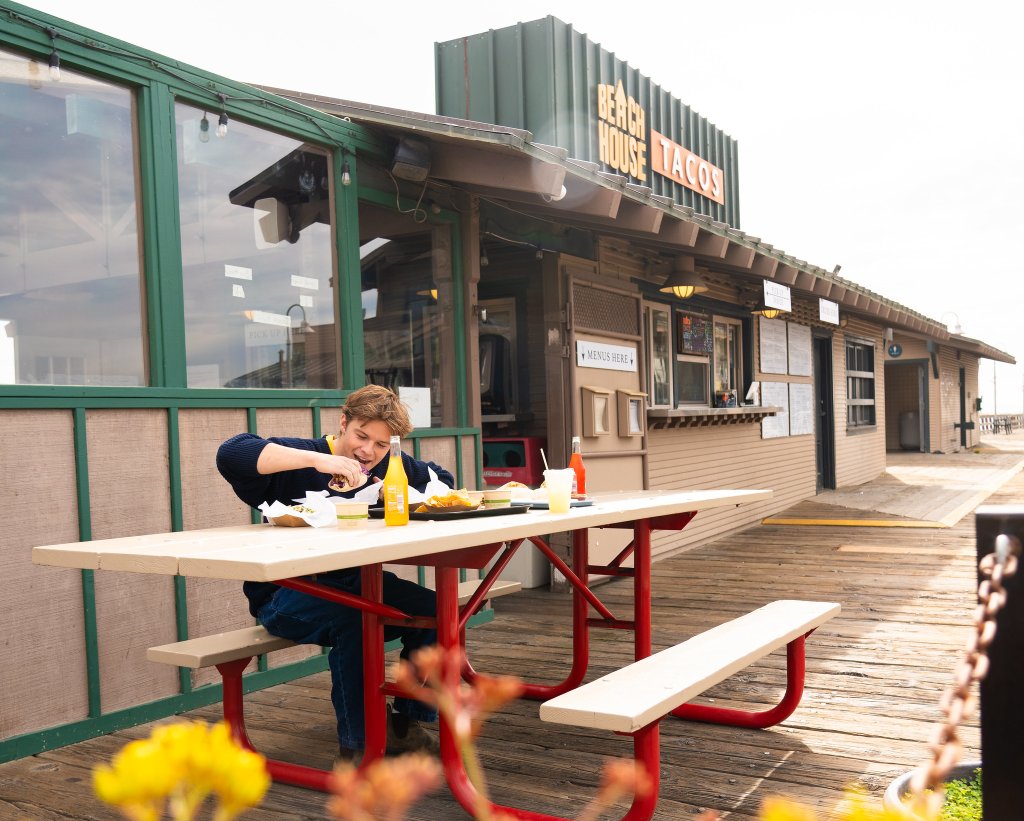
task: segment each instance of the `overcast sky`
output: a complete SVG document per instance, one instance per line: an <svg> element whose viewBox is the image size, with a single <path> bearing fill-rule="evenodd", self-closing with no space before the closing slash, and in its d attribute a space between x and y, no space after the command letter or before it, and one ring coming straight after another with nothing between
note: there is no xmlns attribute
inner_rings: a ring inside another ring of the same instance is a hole
<svg viewBox="0 0 1024 821"><path fill-rule="evenodd" d="M1018 365L982 363L980 391L986 411L1004 412L1022 409L1024 358L1024 259L1018 246L1024 234L1024 108L1019 101L1024 68L1024 4L1004 0L831 3L782 1L635 3L560 0L498 4L483 2L344 2L321 0L275 4L236 0L178 0L141 11L137 0L36 0L27 5L230 78L423 112L434 112L434 43L553 14L625 61L739 141L741 229L828 271L841 264L840 275L935 319L1013 355Z"/></svg>

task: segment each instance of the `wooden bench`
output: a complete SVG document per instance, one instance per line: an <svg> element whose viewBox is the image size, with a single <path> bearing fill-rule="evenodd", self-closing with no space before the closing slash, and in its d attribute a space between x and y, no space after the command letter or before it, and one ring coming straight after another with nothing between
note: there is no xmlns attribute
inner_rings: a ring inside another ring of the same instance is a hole
<svg viewBox="0 0 1024 821"><path fill-rule="evenodd" d="M778 600L714 628L547 701L540 706L540 719L551 722L632 734L670 714L684 718L751 727L772 726L789 717L803 693L803 640L806 635L841 611L840 604L826 602ZM784 646L788 648L787 693L778 707L756 713L711 706L685 704L691 699L755 661Z"/></svg>
<svg viewBox="0 0 1024 821"><path fill-rule="evenodd" d="M197 669L253 657L294 646L294 642L274 636L259 624L240 629L186 640L165 645L148 648L146 657L150 661ZM497 581L488 592L487 598L491 599L517 592L522 588L521 582ZM469 580L459 584L459 605L466 605L479 586L479 580Z"/></svg>
<svg viewBox="0 0 1024 821"><path fill-rule="evenodd" d="M253 657L293 646L294 642L271 635L261 624L240 629L149 648L146 657L151 661L196 669L215 665L222 678L223 698L223 716L237 742L249 749L255 749L248 737L245 725L242 674ZM266 761L267 770L273 780L327 792L330 772L306 766L274 760L268 757ZM517 592L522 586L520 582L496 581L487 592L487 600ZM469 602L482 581L478 579L459 583L459 605L463 606Z"/></svg>

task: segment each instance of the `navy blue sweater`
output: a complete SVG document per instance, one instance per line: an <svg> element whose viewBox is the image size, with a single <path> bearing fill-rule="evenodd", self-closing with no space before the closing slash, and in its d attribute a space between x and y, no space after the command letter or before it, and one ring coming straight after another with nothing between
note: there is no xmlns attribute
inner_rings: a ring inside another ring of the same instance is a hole
<svg viewBox="0 0 1024 821"><path fill-rule="evenodd" d="M329 454L331 450L326 438L312 439L281 437L262 438L250 433L241 433L227 440L219 447L216 458L217 468L241 500L255 509L262 503L280 502L284 504L293 504L294 500L304 498L307 492L327 490L331 476L310 468L290 470L272 474L260 474L257 469L258 458L269 442L291 448L316 451ZM455 481L451 473L435 463L417 460L403 452L402 460L410 485L422 492L429 480L428 468L433 470L438 479L453 488ZM242 588L250 602L250 611L254 617L260 608L274 593L278 586L268 583L245 582ZM370 482L376 477L383 480L389 462L386 457L370 471ZM331 490L332 495L351 496L355 491L344 494ZM342 574L357 572L352 570L337 571Z"/></svg>

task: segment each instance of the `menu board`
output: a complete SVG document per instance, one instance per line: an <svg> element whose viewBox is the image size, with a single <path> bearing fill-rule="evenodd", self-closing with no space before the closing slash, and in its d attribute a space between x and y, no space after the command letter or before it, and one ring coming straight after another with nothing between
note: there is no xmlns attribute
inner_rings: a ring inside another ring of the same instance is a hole
<svg viewBox="0 0 1024 821"><path fill-rule="evenodd" d="M788 323L788 363L790 375L808 376L812 375L812 358L811 331L810 327L793 323Z"/></svg>
<svg viewBox="0 0 1024 821"><path fill-rule="evenodd" d="M789 434L794 435L814 434L814 415L813 388L812 384L796 383L789 383Z"/></svg>
<svg viewBox="0 0 1024 821"><path fill-rule="evenodd" d="M762 318L758 321L759 330L760 370L764 373L770 373L783 374L787 373L788 360L787 349L787 323L781 320L774 320Z"/></svg>
<svg viewBox="0 0 1024 821"><path fill-rule="evenodd" d="M678 313L677 353L682 354L711 355L714 349L713 326L713 320L709 317L684 313Z"/></svg>
<svg viewBox="0 0 1024 821"><path fill-rule="evenodd" d="M762 438L764 439L788 436L790 432L789 423L789 392L787 382L761 382L762 406L774 406L782 408L775 416L767 416L762 421Z"/></svg>

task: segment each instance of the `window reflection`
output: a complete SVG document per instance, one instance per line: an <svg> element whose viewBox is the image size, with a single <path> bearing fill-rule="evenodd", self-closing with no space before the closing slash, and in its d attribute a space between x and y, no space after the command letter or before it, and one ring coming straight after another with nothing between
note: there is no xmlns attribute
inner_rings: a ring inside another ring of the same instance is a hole
<svg viewBox="0 0 1024 821"><path fill-rule="evenodd" d="M332 184L328 151L232 119L227 135L220 137L201 124L207 112L180 103L176 110L188 387L275 388L336 388L341 385L333 281Z"/></svg>
<svg viewBox="0 0 1024 821"><path fill-rule="evenodd" d="M430 231L405 236L377 237L364 241L360 249L361 263L366 382L385 386L397 391L420 415L413 420L417 427L426 427L429 412L429 425L438 426L444 424L442 387L444 382L441 343L444 326L438 304L438 288L433 275L436 260ZM371 227L377 218L385 218L375 207L363 206L360 217L361 223ZM452 350L450 342L446 356L451 360ZM451 322L446 331L451 338Z"/></svg>
<svg viewBox="0 0 1024 821"><path fill-rule="evenodd" d="M146 385L136 164L133 142L134 105L131 91L63 69L59 81L50 80L48 65L0 50L0 174L5 194L0 200L0 384Z"/></svg>

